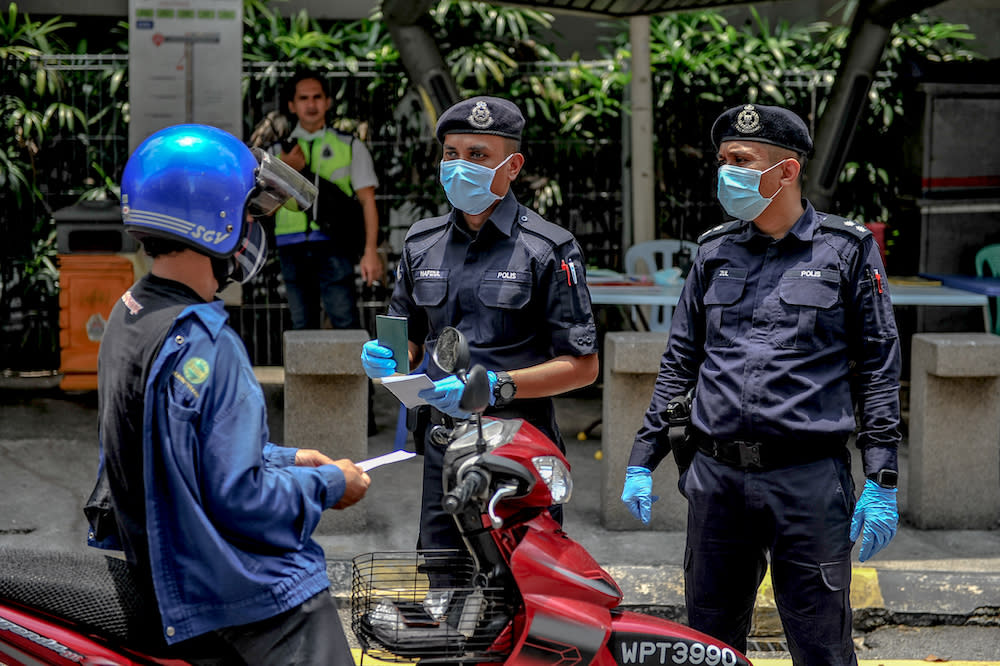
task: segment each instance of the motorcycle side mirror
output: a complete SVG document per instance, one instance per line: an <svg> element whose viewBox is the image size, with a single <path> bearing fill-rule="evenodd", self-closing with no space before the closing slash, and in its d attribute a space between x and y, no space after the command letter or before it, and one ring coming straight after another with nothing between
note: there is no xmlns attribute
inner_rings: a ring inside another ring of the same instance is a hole
<svg viewBox="0 0 1000 666"><path fill-rule="evenodd" d="M476 364L468 373L465 379L465 387L460 402L461 409L474 413L482 413L489 406L490 390L487 370L482 365Z"/></svg>
<svg viewBox="0 0 1000 666"><path fill-rule="evenodd" d="M433 360L445 373L463 375L468 368L470 361L470 354L467 339L458 329L449 326L444 328L439 335L433 351Z"/></svg>

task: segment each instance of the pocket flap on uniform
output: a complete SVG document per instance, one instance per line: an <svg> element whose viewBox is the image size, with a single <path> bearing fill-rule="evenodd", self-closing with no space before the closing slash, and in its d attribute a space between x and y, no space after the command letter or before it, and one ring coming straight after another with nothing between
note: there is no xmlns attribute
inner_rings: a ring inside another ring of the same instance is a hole
<svg viewBox="0 0 1000 666"><path fill-rule="evenodd" d="M744 291L746 275L746 269L721 269L716 272L708 286L703 297L703 302L707 305L730 305L738 301Z"/></svg>
<svg viewBox="0 0 1000 666"><path fill-rule="evenodd" d="M839 273L828 269L795 269L785 273L780 282L779 292L782 301L792 305L806 306L824 309L833 307L839 301Z"/></svg>
<svg viewBox="0 0 1000 666"><path fill-rule="evenodd" d="M424 270L416 271L414 275L413 298L416 304L422 306L436 306L441 304L446 298L448 291L448 270Z"/></svg>
<svg viewBox="0 0 1000 666"><path fill-rule="evenodd" d="M838 591L846 589L850 585L851 572L851 568L849 564L845 566L845 562L830 562L819 564L821 576L825 585L832 591Z"/></svg>
<svg viewBox="0 0 1000 666"><path fill-rule="evenodd" d="M523 271L499 271L495 272L487 272L478 290L479 297L485 306L508 309L519 309L524 307L530 302L532 290L531 274Z"/></svg>

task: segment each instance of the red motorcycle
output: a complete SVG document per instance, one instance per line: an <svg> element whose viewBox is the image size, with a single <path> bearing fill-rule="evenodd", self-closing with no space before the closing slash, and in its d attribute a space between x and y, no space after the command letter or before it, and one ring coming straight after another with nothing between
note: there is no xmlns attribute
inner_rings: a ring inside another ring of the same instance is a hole
<svg viewBox="0 0 1000 666"><path fill-rule="evenodd" d="M165 647L155 615L137 589L132 574L124 560L95 553L76 553L0 548L0 663L15 665L65 665L122 666L159 664L180 665L188 663L178 652Z"/></svg>
<svg viewBox="0 0 1000 666"><path fill-rule="evenodd" d="M385 661L418 660L420 665L501 663L520 666L561 665L665 664L705 666L748 666L747 657L718 640L674 622L617 608L623 597L620 588L583 547L569 537L549 514L549 506L568 502L573 488L567 460L554 444L533 426L523 421L484 418L480 415L490 401L487 371L479 365L467 372L469 349L460 331L445 328L437 342L433 360L446 372L458 374L466 383L460 406L476 416L452 429L431 434L448 443L444 461L445 509L455 517L468 552L431 551L368 554L355 558L352 585L352 627L366 654Z"/></svg>
<svg viewBox="0 0 1000 666"><path fill-rule="evenodd" d="M744 666L750 662L736 650L708 636L671 621L617 609L623 594L608 573L549 516L548 506L568 502L573 488L568 463L555 445L531 425L519 420L482 419L490 388L485 370L479 365L468 372L462 406L478 416L450 431L437 432L449 442L445 458L446 509L454 515L467 545L467 553L439 551L372 554L356 557L352 586L352 627L367 654L389 661L419 661L420 665L505 663L519 666L593 664L667 664L705 666ZM0 549L0 664L171 665L211 663L212 655L165 647L155 610L138 590L125 560L100 554ZM468 366L468 346L453 328L440 336L434 358L449 373Z"/></svg>

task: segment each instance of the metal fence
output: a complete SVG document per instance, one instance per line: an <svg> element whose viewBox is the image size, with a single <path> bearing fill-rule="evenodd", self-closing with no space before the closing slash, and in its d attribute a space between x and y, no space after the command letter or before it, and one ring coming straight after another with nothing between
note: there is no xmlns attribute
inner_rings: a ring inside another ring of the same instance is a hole
<svg viewBox="0 0 1000 666"><path fill-rule="evenodd" d="M0 316L3 320L0 369L57 367L58 311L58 300L42 296L30 303L23 297L25 270L16 258L32 255L39 238L54 242L55 230L50 214L87 196L99 195L108 183L118 183L128 155L127 117L127 55L79 55L41 57L27 64L4 62L3 77L31 74L39 69L63 78L62 101L82 109L101 131L64 131L52 137L37 153L44 204L20 205L0 193L0 227L8 241L2 251L3 267L0 277ZM334 104L331 114L337 127L358 134L370 149L380 181L376 196L390 281L406 230L415 220L441 211L446 201L436 181L439 148L426 121L419 97L406 91L403 71L376 70L373 65L362 63L355 68L333 66L328 73ZM551 200L543 215L574 233L592 264L614 268L620 267L622 153L620 130L595 140L561 136L525 141L523 149L529 160L514 190L520 200L530 205L537 190L553 183L561 184L561 200ZM260 275L243 289L241 306L230 308L231 323L243 337L252 361L258 365L281 365L282 333L291 326L276 258L272 258ZM282 87L294 72L282 63L245 62L243 74L243 113L245 138L268 112L283 109ZM391 283L368 288L358 283L363 323L373 319L373 310L384 308ZM22 346L28 338L38 345L26 358Z"/></svg>
<svg viewBox="0 0 1000 666"><path fill-rule="evenodd" d="M0 246L0 368L37 369L59 367L57 271L47 269L45 260L54 260L56 232L51 213L84 197L107 195L108 186L118 182L128 156L127 122L128 110L128 55L46 55L27 62L0 61L0 79L5 86L41 71L60 78L59 100L83 110L90 121L86 131L65 130L49 138L33 155L44 203L18 202L5 190L0 190L0 230L6 242ZM384 309L393 271L407 229L417 220L443 211L446 202L436 179L439 148L425 117L420 97L407 89L403 71L380 69L370 62L349 67L332 64L327 73L334 102L331 115L339 129L356 133L370 149L381 182L376 194L389 282L372 289L358 283L363 323L370 324L374 311ZM519 199L576 235L590 264L620 270L622 254L622 210L628 199L622 188L629 160L621 122L613 120L598 137L582 139L552 131L547 137L535 132L523 142L527 163L514 189ZM670 155L686 152L669 126L671 113L657 113L658 163L656 201L657 227L661 233L689 240L722 220L711 189L713 166L700 122L690 155L672 161ZM245 341L252 361L259 365L281 365L283 332L291 326L277 259L272 257L260 275L243 289L241 305L230 307L231 322ZM245 62L243 67L243 130L247 139L266 114L284 109L282 88L294 73L284 62ZM794 92L803 115L814 119L834 78L834 71L785 72L775 84ZM580 63L523 64L519 75L557 75L560 68L577 67ZM886 74L880 73L875 86L887 85ZM583 66L607 67L604 61Z"/></svg>

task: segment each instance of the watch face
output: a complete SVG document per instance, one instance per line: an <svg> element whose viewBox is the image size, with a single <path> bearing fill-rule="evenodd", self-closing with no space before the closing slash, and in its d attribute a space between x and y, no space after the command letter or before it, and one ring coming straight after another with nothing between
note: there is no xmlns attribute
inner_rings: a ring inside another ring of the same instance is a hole
<svg viewBox="0 0 1000 666"><path fill-rule="evenodd" d="M499 389L500 397L505 400L509 400L514 397L515 390L514 386L510 383L503 383Z"/></svg>
<svg viewBox="0 0 1000 666"><path fill-rule="evenodd" d="M876 482L885 487L896 487L898 483L898 472L891 470L880 470L876 475Z"/></svg>

